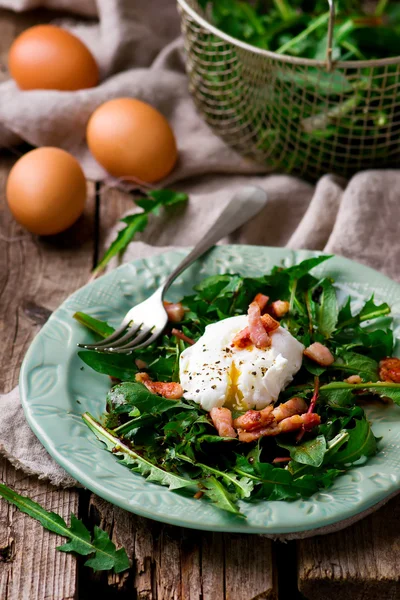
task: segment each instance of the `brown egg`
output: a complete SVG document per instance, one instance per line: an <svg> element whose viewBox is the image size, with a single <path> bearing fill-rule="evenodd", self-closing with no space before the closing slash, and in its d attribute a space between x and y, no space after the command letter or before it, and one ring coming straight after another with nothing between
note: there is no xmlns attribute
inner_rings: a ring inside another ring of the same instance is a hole
<svg viewBox="0 0 400 600"><path fill-rule="evenodd" d="M50 235L58 233L68 228L76 221L83 211L86 197L86 182L84 174L78 162L72 155L61 149L50 147L43 147L31 151L21 157L15 164L11 170L7 181L6 192L7 199L10 210L16 220L24 227L31 232L40 235Z"/></svg>
<svg viewBox="0 0 400 600"><path fill-rule="evenodd" d="M118 98L107 102L96 109L89 120L87 127L87 140L89 148L95 158L111 175L121 178L134 178L151 183L159 180L167 176L173 168L177 159L177 149L174 134L166 118L158 111L147 103L131 98Z"/></svg>
<svg viewBox="0 0 400 600"><path fill-rule="evenodd" d="M52 25L38 25L24 31L13 43L9 51L8 62L10 72L19 87L24 90L41 89L47 89L71 91L97 86L99 76L97 63L88 49L78 38L67 31Z"/></svg>

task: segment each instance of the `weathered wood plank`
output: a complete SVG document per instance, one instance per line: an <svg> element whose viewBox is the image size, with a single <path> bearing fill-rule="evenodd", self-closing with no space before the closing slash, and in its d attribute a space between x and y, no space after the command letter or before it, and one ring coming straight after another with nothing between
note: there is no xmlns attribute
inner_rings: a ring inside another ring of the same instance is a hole
<svg viewBox="0 0 400 600"><path fill-rule="evenodd" d="M48 532L37 522L15 509L4 501L0 501L0 599L5 600L71 600L76 598L77 586L76 559L72 556L55 550L56 546L61 545L65 539ZM70 512L78 512L78 495L69 491L61 491L26 475L21 471L16 471L5 459L0 459L0 480L19 492L42 504L46 509L56 511L68 520Z"/></svg>
<svg viewBox="0 0 400 600"><path fill-rule="evenodd" d="M170 526L162 526L156 542L156 572L157 600L179 600L183 597L181 595L180 548L180 541L182 534L181 528Z"/></svg>
<svg viewBox="0 0 400 600"><path fill-rule="evenodd" d="M202 533L191 530L182 530L180 546L181 550L181 597L187 600L199 600L204 597L203 591L204 583L202 576L201 558L202 550Z"/></svg>
<svg viewBox="0 0 400 600"><path fill-rule="evenodd" d="M5 155L0 155L0 330L3 342L0 348L0 392L8 391L17 384L20 364L31 340L50 311L54 310L69 294L88 280L93 258L93 185L88 185L89 197L84 217L66 233L51 238L41 239L31 235L15 223L8 210L4 194L5 183L8 172L15 159ZM75 558L55 551L61 541L54 534L44 531L40 524L7 505L5 501L0 501L1 545L5 550L0 554L8 560L0 563L0 598L7 600L63 600L75 598L77 593L77 571ZM67 520L71 511L78 514L78 493L74 491L61 491L18 472L3 461L1 465L1 480L38 501L46 507L59 513Z"/></svg>
<svg viewBox="0 0 400 600"><path fill-rule="evenodd" d="M298 577L299 589L308 600L337 600L343 598L351 598L351 600L395 600L400 598L400 498L395 498L377 512L343 531L325 536L319 536L298 542Z"/></svg>
<svg viewBox="0 0 400 600"><path fill-rule="evenodd" d="M276 578L274 574L274 568L272 550L272 542L268 539L259 536L241 535L229 535L225 540L225 600L234 600L238 597L242 600L275 600L277 597Z"/></svg>

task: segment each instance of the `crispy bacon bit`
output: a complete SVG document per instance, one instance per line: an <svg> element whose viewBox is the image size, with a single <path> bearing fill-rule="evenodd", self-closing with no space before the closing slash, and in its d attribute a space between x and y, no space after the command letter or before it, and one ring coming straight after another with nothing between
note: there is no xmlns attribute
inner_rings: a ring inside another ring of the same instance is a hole
<svg viewBox="0 0 400 600"><path fill-rule="evenodd" d="M312 360L322 366L329 366L335 361L334 357L328 348L319 342L315 342L308 347L304 351L304 355Z"/></svg>
<svg viewBox="0 0 400 600"><path fill-rule="evenodd" d="M269 336L264 327L263 323L261 319L261 312L259 304L256 302L252 302L249 306L248 311L249 333L251 342L259 349L264 349L268 348L271 344L271 340Z"/></svg>
<svg viewBox="0 0 400 600"><path fill-rule="evenodd" d="M148 390L165 398L173 400L180 399L183 395L183 390L182 386L178 383L172 382L155 382L151 380L150 376L146 373L137 373L135 377L136 381L144 384Z"/></svg>
<svg viewBox="0 0 400 600"><path fill-rule="evenodd" d="M273 459L272 464L276 464L290 462L291 458L290 456L288 457L275 457L277 458Z"/></svg>
<svg viewBox="0 0 400 600"><path fill-rule="evenodd" d="M136 360L135 358L135 363L138 369L146 369L148 365L147 364L147 363L142 360L138 358Z"/></svg>
<svg viewBox="0 0 400 600"><path fill-rule="evenodd" d="M232 415L231 411L227 408L219 408L215 407L211 409L210 414L213 423L218 432L219 436L229 438L236 438L237 434L233 426L232 419Z"/></svg>
<svg viewBox="0 0 400 600"><path fill-rule="evenodd" d="M273 414L276 421L279 422L287 418L296 414L302 414L307 412L307 404L304 399L298 397L294 397L284 403L279 405L273 410Z"/></svg>
<svg viewBox="0 0 400 600"><path fill-rule="evenodd" d="M275 320L272 316L268 314L264 314L261 318L264 328L267 333L271 333L275 331L275 330L279 328L279 322Z"/></svg>
<svg viewBox="0 0 400 600"><path fill-rule="evenodd" d="M260 309L260 311L263 311L267 304L269 300L269 297L264 295L265 294L258 293L255 297L253 301L254 302L255 302L259 305Z"/></svg>
<svg viewBox="0 0 400 600"><path fill-rule="evenodd" d="M320 416L315 413L307 413L300 415L295 415L284 420L280 422L280 429L281 433L285 433L298 430L303 427L307 431L320 424Z"/></svg>
<svg viewBox="0 0 400 600"><path fill-rule="evenodd" d="M175 328L172 329L172 334L176 337L182 340L191 345L195 344L195 341L187 336L181 331Z"/></svg>
<svg viewBox="0 0 400 600"><path fill-rule="evenodd" d="M247 327L237 333L234 338L231 345L237 348L245 348L252 344L249 327ZM261 320L265 330L267 333L271 333L279 327L279 323L268 314L261 315Z"/></svg>
<svg viewBox="0 0 400 600"><path fill-rule="evenodd" d="M274 416L272 413L274 406L270 405L263 409L259 411L255 410L249 410L243 415L234 420L234 427L242 429L248 431L256 428L263 427L270 423L274 422Z"/></svg>
<svg viewBox="0 0 400 600"><path fill-rule="evenodd" d="M180 322L184 319L185 311L181 303L180 302L176 303L172 303L164 300L163 304L168 316L168 320L171 322L176 323Z"/></svg>
<svg viewBox="0 0 400 600"><path fill-rule="evenodd" d="M274 424L275 425L281 421L296 414L301 414L307 412L307 403L301 398L295 397L275 408L274 409L272 404L259 411L255 410L249 410L243 415L234 420L234 427L240 429L247 431L250 431Z"/></svg>
<svg viewBox="0 0 400 600"><path fill-rule="evenodd" d="M320 418L318 414L315 413L307 414L295 415L284 419L278 423L262 428L256 429L252 431L245 431L241 429L238 430L239 436L239 441L244 442L252 442L262 437L273 436L298 430L303 428L308 431L320 423Z"/></svg>
<svg viewBox="0 0 400 600"><path fill-rule="evenodd" d="M268 310L273 317L277 318L281 318L287 314L289 310L290 306L289 302L287 301L277 300L273 302L272 302L270 306L269 305Z"/></svg>
<svg viewBox="0 0 400 600"><path fill-rule="evenodd" d="M352 375L345 379L344 378L344 382L351 384L358 384L362 383L362 380L360 376L358 375Z"/></svg>
<svg viewBox="0 0 400 600"><path fill-rule="evenodd" d="M379 376L382 381L384 381L396 383L400 383L400 359L393 357L388 357L381 360L379 364Z"/></svg>

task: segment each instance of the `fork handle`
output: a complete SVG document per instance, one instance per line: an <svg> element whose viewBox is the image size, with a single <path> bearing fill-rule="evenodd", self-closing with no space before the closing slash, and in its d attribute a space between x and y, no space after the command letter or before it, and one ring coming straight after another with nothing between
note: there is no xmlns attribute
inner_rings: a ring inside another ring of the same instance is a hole
<svg viewBox="0 0 400 600"><path fill-rule="evenodd" d="M232 199L219 216L215 223L177 267L168 277L161 288L162 297L175 279L195 261L204 254L218 242L222 238L233 232L260 212L267 202L267 193L262 189L255 186L246 186L234 195Z"/></svg>

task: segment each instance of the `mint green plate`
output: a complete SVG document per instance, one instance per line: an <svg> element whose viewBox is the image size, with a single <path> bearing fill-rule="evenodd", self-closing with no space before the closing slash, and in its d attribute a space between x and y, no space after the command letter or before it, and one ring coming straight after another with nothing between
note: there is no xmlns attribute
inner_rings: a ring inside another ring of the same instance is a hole
<svg viewBox="0 0 400 600"><path fill-rule="evenodd" d="M375 435L382 438L379 453L365 464L357 466L339 478L329 490L318 493L309 499L290 502L283 501L241 502L241 508L247 519L227 514L204 501L196 500L147 481L121 465L94 436L80 418L85 410L99 418L105 407L105 397L110 385L109 378L84 367L77 355L77 342L92 341L91 334L71 318L75 311L82 311L116 325L131 306L146 299L180 260L186 251L182 250L126 264L80 289L62 304L35 338L23 362L20 379L21 398L26 417L32 429L54 459L82 484L103 498L131 512L167 523L205 530L289 535L294 534L311 535L322 528L329 529L333 524L357 518L398 491L400 476L400 407L377 405L367 409ZM258 276L267 272L275 265L292 265L317 253L307 251L293 251L285 249L247 246L219 246L178 279L171 290L171 299L175 300L190 292L193 285L208 275L229 272ZM400 338L400 286L377 272L344 258L334 257L315 270L320 274L328 274L335 279L342 300L350 293L355 310L374 292L378 300L388 302L392 307L395 318L395 336Z"/></svg>

